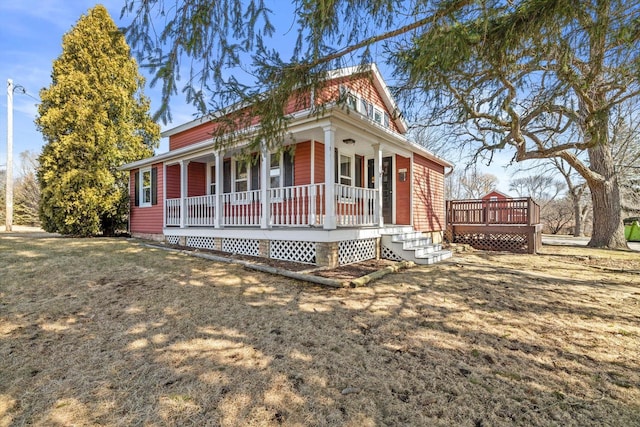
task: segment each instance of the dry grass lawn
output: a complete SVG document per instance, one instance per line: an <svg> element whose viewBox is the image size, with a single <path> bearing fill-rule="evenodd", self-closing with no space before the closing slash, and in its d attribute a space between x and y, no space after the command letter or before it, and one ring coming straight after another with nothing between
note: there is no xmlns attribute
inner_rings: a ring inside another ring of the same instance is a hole
<svg viewBox="0 0 640 427"><path fill-rule="evenodd" d="M431 267L420 267L390 275L366 288L328 289L228 265L145 247L126 240L50 238L3 234L0 243L0 426L170 425L227 426L262 425L396 426L640 425L640 254L581 248L545 247L546 254L535 256L474 252Z"/></svg>

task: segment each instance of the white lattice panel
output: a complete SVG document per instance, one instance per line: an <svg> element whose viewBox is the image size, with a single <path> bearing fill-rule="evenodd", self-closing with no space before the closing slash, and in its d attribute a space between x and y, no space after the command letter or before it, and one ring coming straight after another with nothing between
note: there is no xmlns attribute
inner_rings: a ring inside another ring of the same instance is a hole
<svg viewBox="0 0 640 427"><path fill-rule="evenodd" d="M362 240L357 240L343 241L339 242L339 252L338 256L340 265L349 264L376 258L376 239L364 239Z"/></svg>
<svg viewBox="0 0 640 427"><path fill-rule="evenodd" d="M180 237L178 236L171 235L167 235L166 238L167 243L176 245L179 244L180 240Z"/></svg>
<svg viewBox="0 0 640 427"><path fill-rule="evenodd" d="M227 252L246 255L259 256L259 241L255 239L242 239L224 238L222 245L222 251Z"/></svg>
<svg viewBox="0 0 640 427"><path fill-rule="evenodd" d="M316 246L315 242L292 241L280 240L275 240L270 242L270 257L276 259L315 264L316 262Z"/></svg>
<svg viewBox="0 0 640 427"><path fill-rule="evenodd" d="M193 236L188 236L186 239L186 246L190 247L206 249L211 249L211 250L215 249L215 240L213 237Z"/></svg>
<svg viewBox="0 0 640 427"><path fill-rule="evenodd" d="M402 261L403 259L395 254L391 249L384 245L382 245L381 248L381 256L383 259L387 259L393 261Z"/></svg>

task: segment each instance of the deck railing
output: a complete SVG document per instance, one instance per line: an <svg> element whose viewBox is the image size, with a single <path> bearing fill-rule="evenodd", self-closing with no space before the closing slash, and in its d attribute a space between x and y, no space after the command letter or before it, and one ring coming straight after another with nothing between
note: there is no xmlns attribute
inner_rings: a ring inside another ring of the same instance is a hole
<svg viewBox="0 0 640 427"><path fill-rule="evenodd" d="M540 206L530 198L513 198L515 199L493 200L455 200L447 201L447 224L454 225L533 225L539 223L540 215Z"/></svg>
<svg viewBox="0 0 640 427"><path fill-rule="evenodd" d="M261 190L250 191L201 196L189 197L184 200L186 216L184 220L184 226L215 226L216 203L221 203L220 226L261 226L262 210ZM326 215L326 188L324 183L307 185L273 188L269 190L268 223L272 226L301 227L306 226L323 226ZM336 225L341 226L366 226L378 224L378 215L376 208L378 192L372 189L335 184ZM165 199L165 226L180 226L183 202L181 198Z"/></svg>

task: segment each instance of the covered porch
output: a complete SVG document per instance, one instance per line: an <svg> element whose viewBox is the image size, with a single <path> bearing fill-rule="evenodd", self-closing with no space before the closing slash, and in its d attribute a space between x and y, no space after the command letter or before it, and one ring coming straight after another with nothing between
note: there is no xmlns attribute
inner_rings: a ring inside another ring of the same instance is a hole
<svg viewBox="0 0 640 427"><path fill-rule="evenodd" d="M237 150L223 152L197 151L180 158L166 159L163 163L163 228L269 228L310 228L330 230L348 227L379 227L393 222L392 178L396 148L379 142L355 129L346 129L329 123L321 124L315 122L305 129L296 129L295 140L278 153L269 152L263 144L259 151L248 155ZM402 151L409 158L411 153Z"/></svg>

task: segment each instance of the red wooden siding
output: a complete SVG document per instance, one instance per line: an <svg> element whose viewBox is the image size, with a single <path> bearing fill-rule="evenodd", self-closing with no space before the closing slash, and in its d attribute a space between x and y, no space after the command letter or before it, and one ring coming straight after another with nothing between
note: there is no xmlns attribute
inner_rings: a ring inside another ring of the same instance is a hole
<svg viewBox="0 0 640 427"><path fill-rule="evenodd" d="M166 185L167 199L180 198L180 165L175 164L166 167Z"/></svg>
<svg viewBox="0 0 640 427"><path fill-rule="evenodd" d="M190 162L188 166L188 197L201 196L206 194L206 163L196 162Z"/></svg>
<svg viewBox="0 0 640 427"><path fill-rule="evenodd" d="M164 198L162 185L163 179L163 168L162 164L155 164L151 167L157 168L157 199L158 203L149 207L138 207L134 206L135 197L135 174L139 170L132 170L130 173L130 193L131 197L130 208L130 221L129 228L132 233L162 233L163 225L163 212Z"/></svg>
<svg viewBox="0 0 640 427"><path fill-rule="evenodd" d="M446 225L444 206L444 166L438 164L415 153L413 165L414 166L413 215L413 220L414 228L420 231L441 231L445 229Z"/></svg>
<svg viewBox="0 0 640 427"><path fill-rule="evenodd" d="M299 143L295 146L294 162L294 186L303 185L311 184L311 141Z"/></svg>
<svg viewBox="0 0 640 427"><path fill-rule="evenodd" d="M211 139L214 127L212 122L207 122L177 134L170 136L169 145L169 150L171 151L196 143Z"/></svg>
<svg viewBox="0 0 640 427"><path fill-rule="evenodd" d="M396 207L396 224L408 225L411 224L411 186L410 177L411 159L396 154L396 169L394 178L396 183L396 195L395 199ZM406 169L407 174L404 182L400 181L399 169Z"/></svg>

